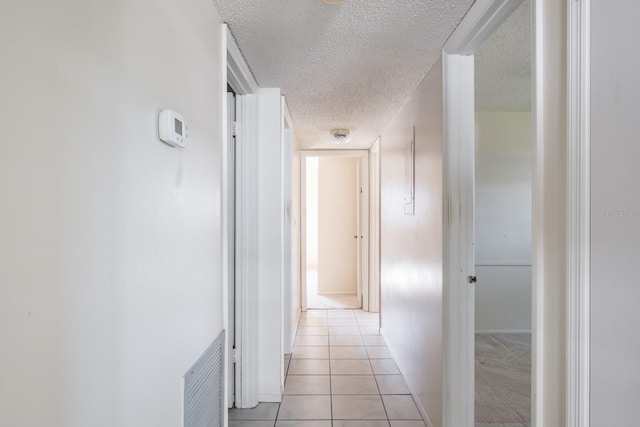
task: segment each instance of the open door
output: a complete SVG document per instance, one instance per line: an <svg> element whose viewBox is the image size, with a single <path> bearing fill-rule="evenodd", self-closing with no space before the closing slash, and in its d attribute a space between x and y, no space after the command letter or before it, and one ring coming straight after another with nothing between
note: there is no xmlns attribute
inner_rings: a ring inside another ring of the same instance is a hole
<svg viewBox="0 0 640 427"><path fill-rule="evenodd" d="M235 342L236 330L235 332L236 282L235 278L236 264L235 260L236 246L235 242L236 238L236 196L236 141L234 129L236 117L235 93L230 88L227 94L228 122L228 129L231 130L228 134L227 155L227 177L228 195L227 216L228 226L227 230L228 260L228 340L227 344L228 348L227 360L228 366L228 407L231 408L235 405L235 364L234 360Z"/></svg>
<svg viewBox="0 0 640 427"><path fill-rule="evenodd" d="M363 295L368 293L369 260L368 255L369 230L368 151L332 151L330 152L306 152L302 154L301 162L302 200L302 236L301 253L303 274L302 301L304 311L308 308L361 308L363 303Z"/></svg>

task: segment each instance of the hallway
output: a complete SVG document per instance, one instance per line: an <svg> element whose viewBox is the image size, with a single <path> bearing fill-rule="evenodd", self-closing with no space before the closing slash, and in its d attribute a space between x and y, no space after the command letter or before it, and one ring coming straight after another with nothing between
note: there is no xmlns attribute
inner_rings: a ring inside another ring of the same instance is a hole
<svg viewBox="0 0 640 427"><path fill-rule="evenodd" d="M313 310L302 313L293 354L285 362L286 379L283 403L262 403L253 409L232 409L229 413L230 427L386 427L425 427L424 423L407 387L378 330L378 314L355 310Z"/></svg>

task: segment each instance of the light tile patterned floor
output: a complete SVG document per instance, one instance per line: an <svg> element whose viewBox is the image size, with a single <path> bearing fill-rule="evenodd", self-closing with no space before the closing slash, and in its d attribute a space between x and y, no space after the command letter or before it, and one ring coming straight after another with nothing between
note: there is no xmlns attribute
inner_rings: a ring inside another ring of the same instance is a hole
<svg viewBox="0 0 640 427"><path fill-rule="evenodd" d="M287 375L282 403L263 403L252 409L232 409L229 413L229 427L425 427L419 412L397 367L378 330L378 315L357 310L311 310L302 314L293 353L286 361Z"/></svg>

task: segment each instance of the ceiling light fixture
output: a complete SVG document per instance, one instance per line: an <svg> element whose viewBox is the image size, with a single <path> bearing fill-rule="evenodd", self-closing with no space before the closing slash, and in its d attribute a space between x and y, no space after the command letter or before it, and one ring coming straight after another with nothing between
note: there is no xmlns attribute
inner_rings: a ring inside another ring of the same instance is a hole
<svg viewBox="0 0 640 427"><path fill-rule="evenodd" d="M340 4L345 3L346 0L322 0L326 3L329 4L336 5Z"/></svg>
<svg viewBox="0 0 640 427"><path fill-rule="evenodd" d="M349 129L332 129L330 132L331 138L331 142L337 145L345 144L351 141L351 134Z"/></svg>

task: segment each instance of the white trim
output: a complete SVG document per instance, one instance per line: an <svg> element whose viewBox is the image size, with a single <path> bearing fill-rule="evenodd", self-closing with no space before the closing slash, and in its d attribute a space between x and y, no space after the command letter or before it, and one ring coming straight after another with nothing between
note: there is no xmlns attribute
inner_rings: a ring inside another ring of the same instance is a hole
<svg viewBox="0 0 640 427"><path fill-rule="evenodd" d="M276 403L280 403L282 400L282 395L276 394L260 394L258 397L258 401L261 402L267 402L267 403L271 402Z"/></svg>
<svg viewBox="0 0 640 427"><path fill-rule="evenodd" d="M590 25L590 0L583 0L579 2L569 2L568 8L568 137L567 164L568 168L567 233L567 335L568 340L567 353L567 400L566 423L567 427L588 427L590 423L589 417L590 405L590 233Z"/></svg>
<svg viewBox="0 0 640 427"><path fill-rule="evenodd" d="M286 98L287 97L283 95L281 98L282 102L283 125L283 128L287 128L292 130L293 132L294 127L293 120L291 116L290 112Z"/></svg>
<svg viewBox="0 0 640 427"><path fill-rule="evenodd" d="M299 154L300 168L300 246L299 250L300 256L300 278L301 312L307 312L307 270L306 261L307 257L306 238L306 212L307 208L306 197L306 185L307 179L306 158L301 151Z"/></svg>
<svg viewBox="0 0 640 427"><path fill-rule="evenodd" d="M369 257L370 263L368 300L366 306L363 303L363 309L372 312L380 312L380 215L381 211L380 202L380 149L381 137L379 136L369 150L369 164L370 172L369 177L370 181L369 186L370 213L369 224Z"/></svg>
<svg viewBox="0 0 640 427"><path fill-rule="evenodd" d="M227 58L227 81L233 88L237 95L255 94L258 89L258 85L239 48L230 30L226 24L222 24L225 26Z"/></svg>
<svg viewBox="0 0 640 427"><path fill-rule="evenodd" d="M443 111L444 115L443 186L443 255L444 259L443 282L443 423L444 427L472 427L474 423L474 405L475 291L474 286L468 284L466 278L475 274L474 249L474 193L473 184L474 176L475 116L474 93L474 52L491 33L521 4L523 0L477 0L443 47Z"/></svg>
<svg viewBox="0 0 640 427"><path fill-rule="evenodd" d="M459 25L449 38L446 43L443 49L444 52L463 56L472 55L486 39L490 35L521 5L524 0L477 0Z"/></svg>
<svg viewBox="0 0 640 427"><path fill-rule="evenodd" d="M504 260L479 260L481 261L476 260L475 264L477 268L478 267L531 267L532 265L531 261L521 260L516 261Z"/></svg>
<svg viewBox="0 0 640 427"><path fill-rule="evenodd" d="M283 354L290 354L293 350L297 328L296 322L300 312L300 304L298 300L296 308L292 306L291 298L295 286L300 286L295 279L294 269L296 264L294 260L297 254L293 253L292 243L295 235L293 220L293 170L294 143L295 144L293 123L285 96L281 96L282 124L282 181L283 185L282 192L282 201L289 201L288 212L286 203L283 203L282 210L283 238L282 253L283 267L282 274L284 287L283 297L284 333L289 335L283 338ZM291 316L294 308L296 309L295 319ZM287 221L287 212L290 217ZM288 237L286 230L290 231ZM291 139L287 144L287 138Z"/></svg>
<svg viewBox="0 0 640 427"><path fill-rule="evenodd" d="M221 165L221 244L222 267L221 269L222 295L222 324L225 331L229 331L229 274L228 261L229 257L228 242L228 207L229 203L228 186L228 136L229 132L228 125L228 111L227 88L226 86L228 73L226 55L222 59L222 83L220 88L222 97L222 124ZM225 334L224 343L227 354L225 354L224 373L224 391L223 406L225 410L229 407L230 380L229 365L225 360L229 353L229 334ZM227 27L223 23L220 28L221 32L222 53L226 50L227 42ZM224 414L224 420L225 426L228 422L228 414Z"/></svg>
<svg viewBox="0 0 640 427"><path fill-rule="evenodd" d="M532 185L533 192L532 199L532 268L532 325L531 408L531 427L541 427L544 419L544 342L543 338L545 309L544 304L544 235L541 231L544 225L544 175L545 171L544 154L544 100L544 78L545 74L544 65L544 38L545 34L544 21L543 1L532 0L532 40L533 46L532 115L534 130L534 149Z"/></svg>
<svg viewBox="0 0 640 427"><path fill-rule="evenodd" d="M530 330L525 330L515 329L513 330L507 329L505 330L476 330L475 334L478 335L486 335L507 334L517 334L515 335L524 334L530 334L533 332Z"/></svg>
<svg viewBox="0 0 640 427"><path fill-rule="evenodd" d="M236 297L235 318L236 346L238 353L238 361L236 365L236 406L242 408L255 407L258 402L258 339L257 300L253 297L258 291L258 275L255 267L258 263L257 246L258 217L257 212L257 161L258 118L256 94L257 85L228 28L225 24L223 37L225 41L227 63L225 69L227 76L224 91L226 101L226 83L230 84L236 93L236 120L238 125L236 139ZM223 199L223 210L228 202L228 194ZM227 313L223 314L226 323Z"/></svg>

